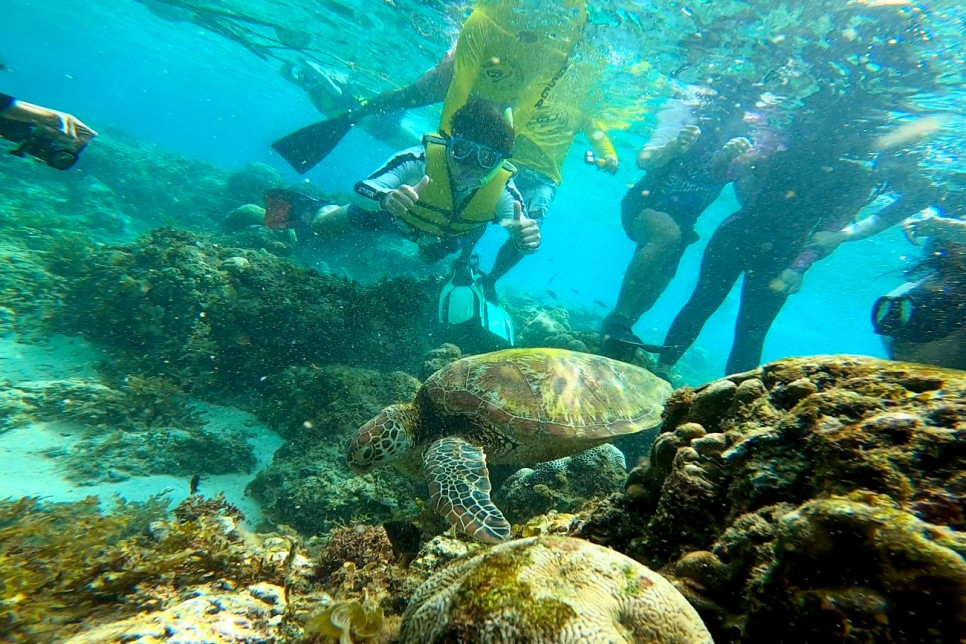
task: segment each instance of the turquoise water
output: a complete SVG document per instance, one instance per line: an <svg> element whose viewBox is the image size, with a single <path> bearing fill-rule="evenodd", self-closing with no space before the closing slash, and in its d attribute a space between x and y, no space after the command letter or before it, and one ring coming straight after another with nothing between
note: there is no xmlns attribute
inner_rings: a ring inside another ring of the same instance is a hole
<svg viewBox="0 0 966 644"><path fill-rule="evenodd" d="M898 227L841 247L810 269L769 330L760 363L796 356L837 356L723 380L740 303L740 279L675 368L672 387L643 369L657 360L638 351L635 366L577 353L536 350L476 358L496 341L475 322L462 335L437 321L438 297L450 273L450 259L429 265L398 234L356 232L324 239L263 225L265 191L284 187L362 204L352 188L398 150L357 126L315 168L300 176L271 146L275 140L326 116L279 69L309 60L365 98L408 85L445 56L476 5L514 3L530 21L516 36L528 43L569 0L1 0L0 93L73 114L101 133L68 172L0 153L0 642L302 641L307 615L357 602L392 618L378 641L428 642L417 635L391 639L415 587L450 561L507 535L567 534L628 555L676 582L719 642L828 641L962 642L964 570L964 381L960 372L837 357L841 354L889 357L869 318L874 301L912 279L905 271L924 255ZM621 199L643 176L634 161L671 98L733 81L755 85L755 113L803 150L836 149L835 162L864 152L847 146L902 135L900 158L918 159L924 176L960 200L942 214L963 219L966 14L959 0L915 3L902 0L697 0L693 3L593 0L578 63L601 63L582 106L600 108L621 163L614 176L584 162L592 143L578 134L561 169L563 180L542 231L542 246L497 284L521 346L603 353L600 330L636 248L621 226ZM645 343L660 344L695 288L704 249L721 223L740 208L739 190L729 184L702 215L670 287L632 328ZM803 108L824 89L858 88L879 102L879 129L860 131L861 119L828 131ZM416 135L438 130L440 104L408 111L401 126ZM491 225L476 248L488 272L507 234ZM961 273L941 293L962 335ZM389 445L404 453L399 473L373 455ZM961 241L939 249L963 272ZM767 250L773 240L751 233L736 242ZM638 586L622 562L619 595ZM778 208L774 214L794 230L798 210ZM811 176L785 179L821 182L827 166L812 163ZM569 565L592 580L600 562ZM585 451L605 428L614 443ZM503 561L497 579L516 581Z"/></svg>
<svg viewBox="0 0 966 644"><path fill-rule="evenodd" d="M278 77L276 60L262 61L236 44L191 23L163 21L135 2L46 3L9 0L6 4L6 34L2 53L10 71L2 75L4 91L78 114L97 128L116 127L177 153L206 160L231 170L255 161L266 162L295 180L295 175L267 146L275 138L315 119L316 113L299 89ZM592 172L581 162L587 143L579 138L564 169L565 180L544 233L544 248L503 281L509 288L541 295L549 282L560 303L577 303L600 310L594 299L612 306L632 245L620 229L618 195L641 174L633 165L633 151L644 139L639 126L616 136L625 162L616 178ZM902 258L915 251L893 232L842 249L808 274L802 292L790 300L768 336L763 358L841 352L884 355L878 339L870 331L867 314L874 299L901 282L895 272L903 266ZM385 145L356 130L307 179L326 192L345 192L392 151ZM649 342L658 342L691 289L702 249L700 242L689 249L676 279L656 307L646 314L635 330ZM719 371L732 335L730 321L736 306L734 294L707 326L695 346L705 351L709 375ZM432 63L428 55L446 50L455 28L443 22L417 50L394 61L400 74L412 79ZM724 197L705 214L699 225L703 240L735 205ZM366 64L366 51L356 42L332 47L340 56ZM482 250L484 267L501 241L494 230ZM386 39L402 35L394 24L376 24ZM432 110L421 110L414 118L415 127L432 120ZM412 7L395 9L401 21ZM445 13L422 7L427 15L437 17ZM393 9L380 5L378 16Z"/></svg>

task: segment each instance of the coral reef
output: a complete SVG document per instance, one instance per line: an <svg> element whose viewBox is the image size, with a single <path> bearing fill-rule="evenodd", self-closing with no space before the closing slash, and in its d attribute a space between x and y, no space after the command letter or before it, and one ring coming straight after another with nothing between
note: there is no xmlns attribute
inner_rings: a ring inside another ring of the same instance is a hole
<svg viewBox="0 0 966 644"><path fill-rule="evenodd" d="M477 556L458 562L430 578L414 594L402 622L401 643L520 641L562 644L590 641L698 644L712 641L698 614L669 582L627 556L582 540L549 536L515 540L491 548Z"/></svg>
<svg viewBox="0 0 966 644"><path fill-rule="evenodd" d="M40 420L71 420L91 427L106 428L122 427L128 430L167 427L194 429L201 427L203 423L200 417L177 386L164 378L132 376L127 378L115 389L98 382L78 378L46 381L22 381L8 387L0 395L0 413L5 427Z"/></svg>
<svg viewBox="0 0 966 644"><path fill-rule="evenodd" d="M585 352L589 350L587 344L572 331L568 311L561 307L546 307L531 305L516 311L515 320L518 329L519 341L520 346L559 348Z"/></svg>
<svg viewBox="0 0 966 644"><path fill-rule="evenodd" d="M462 353L459 347L453 344L445 343L443 345L426 353L420 369L420 378L424 380L437 371L441 369L449 364L458 360L462 357Z"/></svg>
<svg viewBox="0 0 966 644"><path fill-rule="evenodd" d="M472 556L487 549L481 542L464 540L443 534L435 536L425 543L409 566L409 570L422 582L454 561Z"/></svg>
<svg viewBox="0 0 966 644"><path fill-rule="evenodd" d="M44 257L36 251L46 249L47 243L37 244L35 240L8 238L4 237L0 242L0 257L4 270L0 272L0 299L3 303L0 326L0 335L12 332L29 333L37 323L49 311L57 306L64 291L63 285L45 269Z"/></svg>
<svg viewBox="0 0 966 644"><path fill-rule="evenodd" d="M107 426L111 423L124 418L123 394L103 384L83 379L66 379L53 381L23 381L15 383L6 383L0 392L0 431L42 420L73 420L89 426Z"/></svg>
<svg viewBox="0 0 966 644"><path fill-rule="evenodd" d="M146 611L162 610L168 602L179 602L197 585L224 579L235 586L264 582L284 585L287 568L245 542L229 517L219 512L198 516L189 521L166 520L166 503L155 498L144 504L118 503L111 514L101 515L95 496L82 502L67 504L45 504L34 498L0 501L0 609L0 639L7 641L64 641L84 630Z"/></svg>
<svg viewBox="0 0 966 644"><path fill-rule="evenodd" d="M718 642L828 641L847 642L954 642L966 637L966 535L963 531L966 511L966 373L850 356L783 360L694 389L678 389L667 404L664 426L647 462L631 471L624 496L597 510L579 534L618 549L669 575L701 612Z"/></svg>
<svg viewBox="0 0 966 644"><path fill-rule="evenodd" d="M273 520L292 526L307 534L321 534L338 525L350 522L386 521L398 510L414 516L420 512L413 500L425 494L425 485L390 470L376 472L366 477L355 477L345 466L344 447L350 434L389 403L411 400L420 385L418 381L402 372L387 373L350 367L327 366L291 368L265 384L265 398L269 403L259 412L289 440L276 454L273 464L259 474L248 488Z"/></svg>
<svg viewBox="0 0 966 644"><path fill-rule="evenodd" d="M262 203L265 191L281 187L285 184L281 173L276 169L264 163L257 162L247 164L242 170L231 173L228 177L226 183L226 196L228 203L236 205L245 204Z"/></svg>
<svg viewBox="0 0 966 644"><path fill-rule="evenodd" d="M65 332L79 332L115 351L129 372L145 371L170 377L189 390L238 390L246 393L290 367L338 363L387 368L413 367L430 346L431 338L419 329L431 327L435 307L434 296L419 283L400 280L365 288L341 278L321 275L268 254L220 246L188 232L160 229L129 245L96 249L73 266L70 287L55 322Z"/></svg>
<svg viewBox="0 0 966 644"><path fill-rule="evenodd" d="M131 376L119 383L117 390L99 382L79 378L47 381L22 381L7 386L0 394L0 431L38 421L67 422L78 425L83 429L69 447L50 448L45 454L60 461L71 479L83 484L106 480L116 481L147 473L185 476L251 471L255 464L255 458L244 436L238 432L208 431L201 415L177 386L164 378Z"/></svg>
<svg viewBox="0 0 966 644"><path fill-rule="evenodd" d="M263 222L265 211L264 207L254 204L248 203L231 210L225 217L222 223L223 227L230 231L238 231L243 230L251 226L261 226Z"/></svg>
<svg viewBox="0 0 966 644"><path fill-rule="evenodd" d="M226 434L200 430L188 431L172 428L158 429L132 432L120 430L83 437L66 454L59 447L47 452L47 456L59 458L65 467L64 473L77 483L88 484L103 480L118 481L148 473L187 477L195 475L214 475L238 472L249 473L255 468L256 460L251 448L242 436L236 433Z"/></svg>
<svg viewBox="0 0 966 644"><path fill-rule="evenodd" d="M327 639L336 639L341 643L350 643L372 639L376 637L382 632L385 619L383 612L378 606L364 601L353 600L335 602L319 614L311 616L304 625L305 632L312 636L320 636Z"/></svg>
<svg viewBox="0 0 966 644"><path fill-rule="evenodd" d="M223 216L225 211L251 201L232 194L229 188L229 174L206 162L185 158L138 140L123 132L107 128L85 153L81 183L88 176L95 178L100 201L133 222L138 230L161 225L195 226L210 229ZM42 182L47 190L56 185L54 181ZM91 188L80 185L76 189L89 193ZM67 180L68 185L78 183Z"/></svg>
<svg viewBox="0 0 966 644"><path fill-rule="evenodd" d="M73 636L57 640L66 644L112 644L116 642L217 642L221 644L249 644L253 642L279 641L278 634L288 607L284 597L284 588L264 582L237 589L232 582L219 581L211 583L195 585L166 601L163 610L147 612L93 626Z"/></svg>
<svg viewBox="0 0 966 644"><path fill-rule="evenodd" d="M316 563L316 579L323 589L337 600L347 600L367 596L374 604L400 615L405 607L404 599L411 591L406 569L400 565L385 531L382 527L367 525L334 528L329 534L323 546L314 556Z"/></svg>
<svg viewBox="0 0 966 644"><path fill-rule="evenodd" d="M535 516L547 513L552 510L559 512L571 512L580 508L587 500L606 496L621 489L627 476L624 454L610 443L571 456L538 464L533 468L522 468L510 476L502 485L494 496L495 501L501 508L506 508L505 515L511 523L522 523Z"/></svg>

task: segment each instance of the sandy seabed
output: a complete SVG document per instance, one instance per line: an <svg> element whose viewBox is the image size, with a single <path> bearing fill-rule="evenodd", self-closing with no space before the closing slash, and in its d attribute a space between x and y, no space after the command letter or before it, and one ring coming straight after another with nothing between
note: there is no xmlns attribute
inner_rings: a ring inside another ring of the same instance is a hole
<svg viewBox="0 0 966 644"><path fill-rule="evenodd" d="M184 477L146 474L117 481L82 485L70 480L56 458L45 455L51 450L68 452L88 430L78 423L70 421L35 422L0 432L0 498L38 496L54 502L76 501L94 495L101 498L105 508L109 508L114 497L118 495L129 501L141 501L153 495L163 494L175 505L188 496L190 481ZM6 388L22 382L70 378L99 379L93 366L103 357L97 348L81 339L58 335L27 342L11 334L0 338L0 381ZM222 428L237 430L243 428L257 460L256 466L250 474L237 473L204 476L199 491L209 497L222 492L226 499L244 512L248 526L254 527L262 516L258 504L245 494L245 487L260 470L268 466L283 440L250 414L237 409L196 402L206 421L205 430L216 433Z"/></svg>

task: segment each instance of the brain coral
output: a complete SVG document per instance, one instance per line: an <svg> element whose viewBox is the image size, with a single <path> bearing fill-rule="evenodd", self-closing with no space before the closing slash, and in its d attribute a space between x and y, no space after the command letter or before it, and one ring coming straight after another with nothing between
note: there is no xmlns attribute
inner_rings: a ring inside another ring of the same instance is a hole
<svg viewBox="0 0 966 644"><path fill-rule="evenodd" d="M713 641L697 613L667 580L635 561L619 553L585 541L568 537L544 536L506 542L472 558L457 563L430 578L416 591L402 621L401 642L420 644L445 641L474 642L618 643L625 642L698 644Z"/></svg>

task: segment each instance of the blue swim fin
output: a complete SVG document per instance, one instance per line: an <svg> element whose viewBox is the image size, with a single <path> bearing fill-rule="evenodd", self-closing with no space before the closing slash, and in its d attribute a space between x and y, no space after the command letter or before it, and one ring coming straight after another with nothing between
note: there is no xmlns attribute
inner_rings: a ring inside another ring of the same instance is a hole
<svg viewBox="0 0 966 644"><path fill-rule="evenodd" d="M484 310L485 314L484 319L484 327L491 333L505 340L511 347L515 345L515 334L512 320L506 311L500 306L489 301L485 301Z"/></svg>
<svg viewBox="0 0 966 644"><path fill-rule="evenodd" d="M513 322L503 308L487 300L479 280L482 275L478 270L478 257L474 255L467 261L458 260L454 264L452 277L444 286L440 294L438 310L438 319L442 324L457 325L474 320L485 330L503 339L512 347L515 341Z"/></svg>

